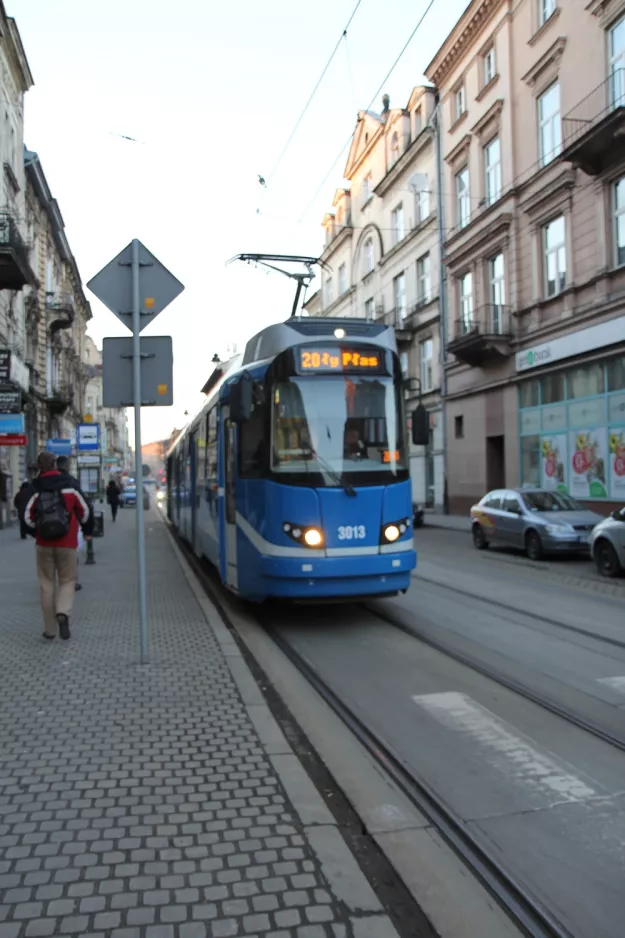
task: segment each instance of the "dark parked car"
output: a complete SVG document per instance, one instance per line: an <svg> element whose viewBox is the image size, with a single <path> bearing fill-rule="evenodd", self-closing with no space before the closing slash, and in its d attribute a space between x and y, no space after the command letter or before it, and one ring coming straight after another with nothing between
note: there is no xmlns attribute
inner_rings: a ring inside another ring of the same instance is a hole
<svg viewBox="0 0 625 938"><path fill-rule="evenodd" d="M474 546L478 549L484 549L494 542L522 548L532 560L538 560L543 554L564 552L589 553L589 538L594 526L604 519L599 515L587 509L568 494L557 491L530 488L524 489L492 491L483 497L480 502L471 508L471 522Z"/></svg>

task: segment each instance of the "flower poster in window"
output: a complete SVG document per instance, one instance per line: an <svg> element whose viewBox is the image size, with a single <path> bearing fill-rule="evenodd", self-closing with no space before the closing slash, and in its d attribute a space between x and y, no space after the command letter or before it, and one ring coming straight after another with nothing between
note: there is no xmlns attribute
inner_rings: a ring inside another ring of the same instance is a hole
<svg viewBox="0 0 625 938"><path fill-rule="evenodd" d="M609 439L610 491L612 497L620 502L625 502L625 429L611 429L609 432Z"/></svg>
<svg viewBox="0 0 625 938"><path fill-rule="evenodd" d="M607 498L607 473L608 461L607 432L606 428L597 428L591 430L571 431L569 444L571 450L570 469L570 494L580 498Z"/></svg>
<svg viewBox="0 0 625 938"><path fill-rule="evenodd" d="M546 489L559 491L567 493L568 489L566 483L567 453L567 439L565 433L541 438L541 486Z"/></svg>

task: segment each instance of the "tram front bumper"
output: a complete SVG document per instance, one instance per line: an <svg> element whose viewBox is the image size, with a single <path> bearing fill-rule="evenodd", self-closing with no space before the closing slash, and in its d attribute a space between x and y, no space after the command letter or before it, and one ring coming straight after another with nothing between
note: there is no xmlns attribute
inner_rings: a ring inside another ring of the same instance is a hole
<svg viewBox="0 0 625 938"><path fill-rule="evenodd" d="M367 595L385 595L405 590L410 586L412 572L417 564L417 552L413 549L401 552L345 557L283 558L263 557L261 563L261 575L271 581L270 594L277 596L286 596L294 598L313 598Z"/></svg>

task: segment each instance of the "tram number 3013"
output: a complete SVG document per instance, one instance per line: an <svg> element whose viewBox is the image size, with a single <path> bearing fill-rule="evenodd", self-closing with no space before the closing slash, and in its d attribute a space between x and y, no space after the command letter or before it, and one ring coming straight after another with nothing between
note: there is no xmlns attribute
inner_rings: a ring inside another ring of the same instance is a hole
<svg viewBox="0 0 625 938"><path fill-rule="evenodd" d="M349 526L338 526L338 539L342 541L345 540L358 540L366 538L366 527L363 525L353 525Z"/></svg>

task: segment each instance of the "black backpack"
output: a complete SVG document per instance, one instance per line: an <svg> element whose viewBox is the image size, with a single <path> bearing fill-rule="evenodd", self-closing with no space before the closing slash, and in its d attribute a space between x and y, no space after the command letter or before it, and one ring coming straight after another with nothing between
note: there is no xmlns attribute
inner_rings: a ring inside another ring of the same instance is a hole
<svg viewBox="0 0 625 938"><path fill-rule="evenodd" d="M40 492L35 508L35 524L38 535L44 540L57 540L66 536L70 529L70 516L66 506L64 498L60 490Z"/></svg>

